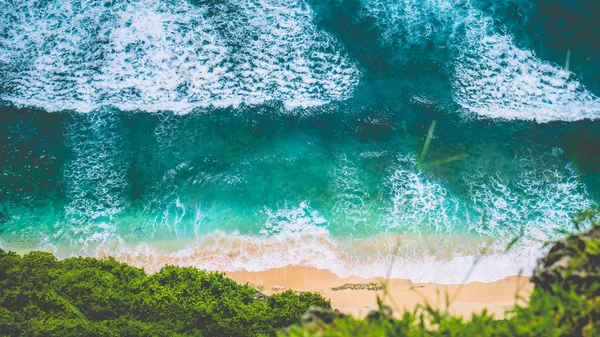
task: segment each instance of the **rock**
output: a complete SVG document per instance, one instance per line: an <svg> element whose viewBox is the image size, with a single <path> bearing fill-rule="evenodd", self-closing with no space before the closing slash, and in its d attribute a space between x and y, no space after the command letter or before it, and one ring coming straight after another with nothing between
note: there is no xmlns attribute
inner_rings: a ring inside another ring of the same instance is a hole
<svg viewBox="0 0 600 337"><path fill-rule="evenodd" d="M368 313L366 317L367 320L379 320L383 318L388 319L392 318L393 312L392 308L388 305L384 305L380 310L373 310Z"/></svg>
<svg viewBox="0 0 600 337"><path fill-rule="evenodd" d="M326 324L331 324L334 320L334 319L346 317L346 315L338 311L333 310L314 307L312 307L302 316L302 322L306 324L313 323L322 322Z"/></svg>
<svg viewBox="0 0 600 337"><path fill-rule="evenodd" d="M590 230L561 240L555 243L551 248L547 255L539 260L533 274L532 281L538 286L551 291L551 285L557 282L563 282L563 287L575 287L575 290L584 291L596 282L600 282L600 227L595 227Z"/></svg>
<svg viewBox="0 0 600 337"><path fill-rule="evenodd" d="M256 292L253 297L256 300L266 300L267 298L267 296L259 291L256 291Z"/></svg>
<svg viewBox="0 0 600 337"><path fill-rule="evenodd" d="M248 282L247 284L256 290L260 292L262 292L264 290L264 286L259 284L256 284L252 282Z"/></svg>

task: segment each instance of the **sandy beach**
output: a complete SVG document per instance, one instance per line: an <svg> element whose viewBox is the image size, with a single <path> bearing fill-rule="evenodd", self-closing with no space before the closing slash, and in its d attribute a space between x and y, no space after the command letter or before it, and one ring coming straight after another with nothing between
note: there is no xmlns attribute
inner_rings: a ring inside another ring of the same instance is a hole
<svg viewBox="0 0 600 337"><path fill-rule="evenodd" d="M416 306L425 302L436 308L445 308L446 294L452 300L448 310L452 313L466 317L474 313L478 313L485 309L499 319L505 316L505 311L514 306L518 294L521 302L529 297L533 289L533 285L528 277L511 276L494 282L485 283L481 282L473 282L462 285L447 285L432 283L414 283L409 280L401 279L391 279L387 280L389 291L392 298L385 301L394 308L413 310ZM332 307L346 313L361 317L376 308L376 295L384 295L380 285L386 279L380 278L367 278L355 277L341 278L330 271L308 267L289 266L284 268L273 269L257 272L249 272L245 271L227 272L226 276L240 283L248 283L267 295L287 290L318 292L331 301Z"/></svg>
<svg viewBox="0 0 600 337"><path fill-rule="evenodd" d="M386 299L386 303L397 311L406 310L413 311L418 305L426 303L435 308L444 309L446 305L446 298L452 299L448 309L452 314L468 317L485 309L497 318L503 318L507 310L513 309L518 297L521 305L528 299L533 289L533 284L528 276L509 276L493 282L471 282L464 284L417 283L407 279L396 278L386 279L381 277L375 278L367 278L356 276L342 278L329 270L303 266L289 266L261 271L238 271L224 272L226 276L241 284L249 284L264 294L269 295L287 290L317 292L331 301L332 307L346 313L361 318L377 307L377 295L383 296L381 285L385 280L391 297ZM157 272L164 265L192 265L198 260L205 260L208 256L201 254L191 259L184 259L176 256L148 254L141 254L139 249L129 254L122 253L115 256L106 250L100 249L95 257L102 258L113 256L118 260L144 269L150 273ZM32 249L16 250L23 255ZM50 246L46 248L47 252L53 252ZM216 254L208 254L209 257Z"/></svg>

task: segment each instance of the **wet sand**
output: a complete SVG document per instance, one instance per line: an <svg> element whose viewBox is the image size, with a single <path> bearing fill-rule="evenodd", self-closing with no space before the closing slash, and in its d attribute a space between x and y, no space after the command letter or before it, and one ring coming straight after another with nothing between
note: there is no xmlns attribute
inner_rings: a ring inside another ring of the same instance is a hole
<svg viewBox="0 0 600 337"><path fill-rule="evenodd" d="M389 296L385 302L397 310L414 310L416 306L426 302L433 307L442 309L446 308L446 297L452 300L448 308L451 313L467 317L474 313L478 313L485 309L496 317L501 318L505 316L505 312L513 307L517 300L517 294L521 305L530 296L533 286L528 277L520 276L512 276L493 282L486 283L480 282L473 282L465 284L448 285L432 283L416 283L403 279L363 278L355 276L346 278L340 278L331 271L307 267L291 266L257 272L238 271L234 272L227 272L226 276L242 284L248 283L263 293L268 295L286 290L318 292L331 301L332 307L346 313L361 317L377 307L376 297L385 295L380 284L386 280Z"/></svg>

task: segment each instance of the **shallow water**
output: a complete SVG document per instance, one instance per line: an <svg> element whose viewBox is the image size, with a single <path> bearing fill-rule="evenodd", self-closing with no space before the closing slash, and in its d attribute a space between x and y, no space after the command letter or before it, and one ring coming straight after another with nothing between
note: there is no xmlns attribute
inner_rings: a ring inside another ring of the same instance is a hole
<svg viewBox="0 0 600 337"><path fill-rule="evenodd" d="M562 2L425 0L324 2L287 0L257 1L38 1L0 0L8 15L0 19L0 153L0 247L14 250L49 249L61 256L110 254L153 270L166 262L223 270L258 270L292 264L328 268L341 275L391 276L450 283L478 280L489 281L520 272L529 273L543 241L559 237L562 231L575 229L572 215L598 204L600 187L600 54L592 33L600 31L598 5L592 2L569 6ZM502 253L515 236L523 237L508 254ZM571 50L567 72L565 61L567 50Z"/></svg>

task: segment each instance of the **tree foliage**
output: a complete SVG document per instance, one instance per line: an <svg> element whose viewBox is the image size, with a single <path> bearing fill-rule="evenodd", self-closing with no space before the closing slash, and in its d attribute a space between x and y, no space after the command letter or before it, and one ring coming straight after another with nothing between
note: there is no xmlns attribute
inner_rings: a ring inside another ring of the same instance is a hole
<svg viewBox="0 0 600 337"><path fill-rule="evenodd" d="M330 307L330 303L317 294L286 292L265 297L248 285L240 285L218 273L210 273L190 267L167 266L157 273L148 276L143 270L118 262L113 259L73 258L58 260L51 254L43 252L32 252L23 256L0 250L0 335L55 336L168 336L194 335L199 336L246 336L273 335L281 328L299 322L302 315L310 306Z"/></svg>

